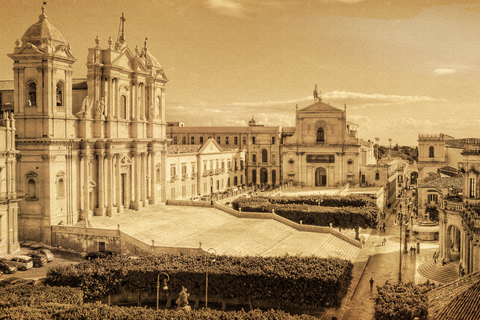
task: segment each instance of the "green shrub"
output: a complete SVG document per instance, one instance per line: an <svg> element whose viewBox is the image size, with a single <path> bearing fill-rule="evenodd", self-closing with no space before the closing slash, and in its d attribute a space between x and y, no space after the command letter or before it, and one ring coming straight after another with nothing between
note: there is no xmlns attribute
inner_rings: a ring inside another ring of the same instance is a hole
<svg viewBox="0 0 480 320"><path fill-rule="evenodd" d="M72 304L83 304L83 292L77 288L63 287L52 287L39 284L17 284L0 288L0 308L5 307L32 305L39 305L47 303Z"/></svg>
<svg viewBox="0 0 480 320"><path fill-rule="evenodd" d="M125 320L199 320L245 320L313 320L317 318L306 315L294 315L276 310L263 311L259 310L254 310L249 312L243 311L231 311L227 312L209 309L200 309L187 312L180 310L158 310L135 307L124 307L110 306L102 304L85 304L78 306L79 305L57 306L54 308L45 305L45 308L39 309L28 307L19 307L4 309L0 309L3 319L29 319L44 320L49 319L76 320L80 319L99 320L116 320L120 319Z"/></svg>
<svg viewBox="0 0 480 320"><path fill-rule="evenodd" d="M413 319L418 316L420 320L426 320L428 315L428 299L425 294L427 292L435 288L435 285L430 283L428 282L420 285L399 283L397 284L390 284L386 283L384 286L378 287L378 295L376 299L375 314L375 320L394 320Z"/></svg>
<svg viewBox="0 0 480 320"><path fill-rule="evenodd" d="M227 298L257 299L276 302L286 306L309 307L313 308L339 306L351 282L352 263L341 259L326 259L314 257L248 257L216 256L216 262L209 263L209 293ZM170 291L179 292L183 285L193 294L204 295L206 266L204 257L186 254L153 256L135 260L119 258L98 260L67 266L57 266L48 270L47 283L51 285L65 285L81 288L84 292L86 298L97 298L124 290L135 292L147 291L154 292L156 288L157 275L162 272L166 272L170 278L168 285Z"/></svg>

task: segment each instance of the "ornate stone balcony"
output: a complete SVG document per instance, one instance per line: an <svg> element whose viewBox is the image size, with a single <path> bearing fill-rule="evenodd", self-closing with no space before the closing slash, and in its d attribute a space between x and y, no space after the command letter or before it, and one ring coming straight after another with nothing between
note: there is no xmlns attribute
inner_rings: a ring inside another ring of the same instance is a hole
<svg viewBox="0 0 480 320"><path fill-rule="evenodd" d="M192 172L191 177L192 180L196 179L198 175L198 173L196 172Z"/></svg>
<svg viewBox="0 0 480 320"><path fill-rule="evenodd" d="M188 179L188 174L186 173L184 174L182 174L182 180L184 180Z"/></svg>

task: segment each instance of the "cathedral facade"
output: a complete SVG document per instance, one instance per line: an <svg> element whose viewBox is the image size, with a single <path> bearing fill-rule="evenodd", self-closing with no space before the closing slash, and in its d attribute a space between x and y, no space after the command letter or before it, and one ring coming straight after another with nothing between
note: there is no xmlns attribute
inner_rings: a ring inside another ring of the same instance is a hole
<svg viewBox="0 0 480 320"><path fill-rule="evenodd" d="M141 49L132 50L127 44L123 30L125 19L121 18L121 27L116 41L109 39L105 48L101 48L99 38L95 39L95 47L88 49L87 66L87 79L83 81L73 80L72 66L76 60L61 33L48 21L44 4L38 22L28 28L9 56L13 60L14 78L14 108L17 131L16 141L19 153L16 172L17 188L25 192L26 198L19 205L19 239L51 242L51 225L74 225L87 222L92 215L104 215L111 216L128 208L137 210L150 204L165 200L165 161L166 157L165 86L167 80L162 67L149 51L145 42Z"/></svg>

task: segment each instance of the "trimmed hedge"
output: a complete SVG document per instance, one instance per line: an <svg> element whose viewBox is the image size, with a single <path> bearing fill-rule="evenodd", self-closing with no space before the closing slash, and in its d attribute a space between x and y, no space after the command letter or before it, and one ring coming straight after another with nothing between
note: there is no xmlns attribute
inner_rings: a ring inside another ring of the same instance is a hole
<svg viewBox="0 0 480 320"><path fill-rule="evenodd" d="M247 312L243 311L232 311L226 312L209 309L200 309L187 312L180 310L158 310L136 307L124 307L110 306L102 304L84 304L82 305L44 306L46 307L39 309L28 307L20 307L4 309L0 309L3 319L34 319L38 320L57 319L70 320L84 319L95 320L135 320L139 319L144 320L208 320L277 320L313 320L317 318L306 315L292 315L283 311L273 310L265 311L255 310Z"/></svg>
<svg viewBox="0 0 480 320"><path fill-rule="evenodd" d="M420 285L399 283L397 284L390 284L386 283L383 287L378 287L378 295L376 299L375 314L375 320L394 320L413 319L417 317L421 320L426 320L428 315L428 297L424 294L435 288L435 284L428 282Z"/></svg>
<svg viewBox="0 0 480 320"><path fill-rule="evenodd" d="M39 305L47 303L76 304L83 304L83 292L77 288L63 287L52 287L39 284L18 284L0 288L0 308L5 307L12 307L30 305Z"/></svg>
<svg viewBox="0 0 480 320"><path fill-rule="evenodd" d="M310 308L327 307L339 307L342 299L346 294L352 278L351 274L353 266L351 262L340 259L326 259L314 257L247 257L217 256L215 263L209 262L209 293L224 298L258 299L278 303L286 306ZM170 277L168 284L170 292L179 292L184 285L190 293L203 296L205 292L205 278L206 268L205 257L186 254L172 255L152 256L135 260L121 258L101 259L68 266L57 266L49 269L46 282L51 285L64 285L81 288L84 292L86 298L97 298L125 290L135 292L147 291L154 292L156 288L157 275L165 271Z"/></svg>
<svg viewBox="0 0 480 320"><path fill-rule="evenodd" d="M234 210L240 208L244 212L272 212L274 209L276 214L292 221L299 223L302 221L306 224L322 226L329 226L352 229L361 228L376 228L378 224L380 212L378 208L371 199L363 197L331 197L325 202L336 206L323 206L325 205L318 206L316 200L323 198L321 197L255 197L249 198L243 197L239 198L232 203ZM342 206L349 203L352 206Z"/></svg>

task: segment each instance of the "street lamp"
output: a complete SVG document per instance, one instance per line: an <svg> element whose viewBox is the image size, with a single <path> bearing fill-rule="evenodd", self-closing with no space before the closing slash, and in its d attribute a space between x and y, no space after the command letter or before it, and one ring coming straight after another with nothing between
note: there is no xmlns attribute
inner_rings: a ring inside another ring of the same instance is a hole
<svg viewBox="0 0 480 320"><path fill-rule="evenodd" d="M167 273L163 272L162 272L157 275L157 297L156 310L160 309L159 308L159 300L160 282L160 275L164 275L167 277L163 279L163 285L162 289L167 292L168 288L167 282L169 281L169 277Z"/></svg>
<svg viewBox="0 0 480 320"><path fill-rule="evenodd" d="M400 234L400 238L399 242L400 246L399 251L399 282L403 281L402 280L402 237L403 229L402 231L403 223L403 210L407 207L406 204L407 199L405 196L404 198L400 198L400 199L405 201L405 202L402 208L402 205L399 214ZM405 234L405 237L404 252L407 253L407 238ZM406 218L408 222L408 213L407 211Z"/></svg>
<svg viewBox="0 0 480 320"><path fill-rule="evenodd" d="M209 307L208 306L208 275L209 261L208 254L212 252L210 251L213 251L214 257L212 261L213 262L217 261L215 259L215 258L217 254L216 250L214 248L210 248L207 250L206 263L206 282L205 301L205 308Z"/></svg>

